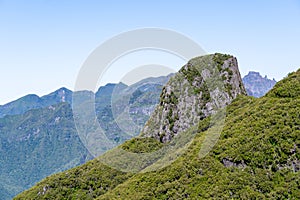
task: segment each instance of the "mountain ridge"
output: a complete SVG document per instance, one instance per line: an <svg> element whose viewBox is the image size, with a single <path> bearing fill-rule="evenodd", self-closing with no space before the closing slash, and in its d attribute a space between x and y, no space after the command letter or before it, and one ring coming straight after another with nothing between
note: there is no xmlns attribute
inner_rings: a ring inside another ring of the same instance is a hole
<svg viewBox="0 0 300 200"><path fill-rule="evenodd" d="M1 118L7 115L14 115L23 114L27 111L33 109L42 108L60 103L65 102L72 104L72 99L73 91L65 87L62 87L50 93L45 95L40 96L35 94L29 94L12 101L0 106L0 118ZM96 92L88 91L74 91L77 93L91 92L95 95L96 103L100 104L104 102L96 102L100 95L105 95L105 92L112 92L113 88L117 85L119 90L122 90L126 88L132 88L141 84L149 82L155 82L161 84L165 83L167 79L168 79L173 75L171 74L166 76L152 77L147 78L139 81L129 86L123 83L108 83L104 86L100 86Z"/></svg>
<svg viewBox="0 0 300 200"><path fill-rule="evenodd" d="M76 166L84 163L93 158L79 138L74 122L72 106L70 103L72 96L64 87L49 94L49 99L56 104L27 110L23 109L24 113L16 115L6 115L0 119L0 148L1 152L0 159L0 177L1 187L6 187L0 190L0 195L2 199L8 199L31 186L43 178L50 175ZM148 118L149 112L143 112L144 109L151 110L153 106L159 99L158 91L160 91L162 86L148 82L150 84L142 86L151 88L151 91L145 90L139 91L139 96L131 98L131 103L127 105L122 102L115 102L113 106L123 108L126 106L134 110L136 113L130 113L130 116L135 123L135 135L139 132L139 127ZM101 106L97 106L97 101L101 103L101 98L106 98L104 93L98 92L96 98L96 111L99 123L109 138L117 143L121 143L129 137L125 134L126 130L119 129L116 123L112 112L110 94ZM81 98L79 101L84 104L87 99L91 99L96 94L86 91L77 92ZM150 95L152 101L147 101L143 108L137 105ZM41 99L36 95L29 95L29 98ZM127 92L122 92L122 95L132 95ZM160 81L167 81L167 77L159 80ZM108 118L101 118L106 115ZM118 116L123 113L117 113Z"/></svg>
<svg viewBox="0 0 300 200"><path fill-rule="evenodd" d="M300 85L300 69L296 72L291 74L285 79L281 81L265 96L261 98L257 98L240 95L227 107L225 125L221 135L215 147L210 151L206 157L199 157L199 151L211 127L209 117L202 120L196 125L197 134L186 152L171 164L160 169L137 174L122 172L104 165L99 159L95 159L79 167L48 177L29 190L18 195L15 199L29 198L36 199L58 198L107 199L152 199L180 198L189 199L212 199L233 198L248 199L259 198L264 199L277 197L294 199L300 196L298 188L299 178L300 160L300 119L299 115L300 111L299 93L297 89ZM124 143L119 148L138 153L152 151L160 147L163 143L153 138L134 138Z"/></svg>
<svg viewBox="0 0 300 200"><path fill-rule="evenodd" d="M224 107L230 103L239 94L246 94L239 71L237 61L233 56L215 53L210 55L193 58L174 75L164 87L160 97L160 103L146 124L142 131L142 135L154 137L164 142L168 142L179 133L196 124L201 120L216 112L216 110Z"/></svg>
<svg viewBox="0 0 300 200"><path fill-rule="evenodd" d="M173 76L172 74L166 77L157 77L155 78L151 77L138 82L138 83L128 86L122 83L116 84L109 84L100 87L96 93L85 91L80 92L83 96L96 95L96 112L99 120L106 116L109 118L104 118L103 122L100 121L101 127L103 127L108 134L110 138L120 144L124 141L133 137L121 134L122 131L133 132L137 135L141 127L153 111L155 105L159 102L160 85ZM36 95L27 95L17 100L29 99L29 102L37 103L40 107L36 106L29 107L21 102L21 107L25 105L24 109L20 109L23 113L16 115L11 115L7 116L10 120L22 119L17 115L22 115L30 120L33 119L35 114L27 114L30 113L36 113L42 110L48 110L55 109L65 102L66 103L71 104L73 92L64 87L63 87L47 95L40 97ZM127 128L121 130L117 127L121 124L116 124L113 115L122 116L121 110L126 106L122 100L123 99L117 100L115 108L117 110L112 114L109 102L113 95L115 100L116 99L114 95L119 92L124 95L129 96L124 98L128 100L130 105L129 114L131 118L137 126L133 129ZM23 139L32 139L32 133L40 132L39 124L45 123L41 118L41 123L32 122L31 130L27 129L28 133ZM90 159L84 156L75 162L70 160L71 165L60 163L67 166L60 169L67 169L83 163ZM0 193L3 197L9 193L5 188ZM1 134L8 132L9 128L4 130L0 128ZM61 116L57 116L58 118L54 117L53 120L61 121ZM8 181L5 177L2 182L3 186ZM18 184L14 183L4 187L8 188ZM4 117L3 115L0 119L0 123L2 123ZM20 191L20 189L12 189L15 191ZM3 141L0 147L3 148ZM117 85L117 87L114 93L113 91ZM106 100L103 98L106 94ZM100 95L103 100L100 101ZM130 145L136 145L136 142ZM22 126L14 128L17 129L21 127ZM48 102L49 103L42 103L40 102ZM10 131L17 131L11 129ZM16 138L20 137L18 134ZM16 108L19 108L17 104ZM37 162L41 162L38 159ZM102 90L106 90L106 92ZM1 105L0 110L1 112Z"/></svg>
<svg viewBox="0 0 300 200"><path fill-rule="evenodd" d="M276 80L273 78L272 80L267 77L268 76L262 77L259 72L249 71L249 72L245 77L244 75L243 81L248 95L256 97L260 97L264 96L267 92L273 88L276 83Z"/></svg>
<svg viewBox="0 0 300 200"><path fill-rule="evenodd" d="M72 102L72 94L75 93L66 87L62 87L46 95L39 96L35 94L29 94L12 101L0 106L0 118L6 115L15 115L22 114L27 111L31 109L41 108L60 103L65 101L71 104ZM276 82L275 79L271 80L266 77L268 76L262 77L259 72L249 71L249 73L242 78L244 84L248 95L258 97L262 96L273 87ZM129 87L128 85L121 83L107 83L106 85L100 86L96 92L95 91L96 101L100 94L102 89L112 88L119 84L123 84L124 87ZM150 77L142 80L136 83L131 85L132 86L141 84L143 81L150 82L153 80L157 81L158 79L162 79L162 83L165 76L170 78L174 75L170 73L170 75L158 77ZM64 92L66 91L65 100L61 99ZM55 98L51 100L53 101L47 102L49 97ZM101 102L96 102L99 106L103 101ZM84 92L83 90L78 92ZM57 99L57 96L61 97ZM29 104L33 103L33 105Z"/></svg>
<svg viewBox="0 0 300 200"><path fill-rule="evenodd" d="M150 172L136 174L121 172L106 166L97 159L92 160L83 165L55 175L48 177L32 188L18 195L14 199L22 199L26 198L35 199L62 198L77 199L173 199L272 199L298 199L300 195L299 189L300 173L300 93L298 89L300 85L300 69L281 81L265 96L261 98L256 98L242 95L238 97L227 107L226 124L216 145L206 157L199 158L199 150L209 132L210 126L207 120L200 121L197 127L197 134L187 151L169 166ZM134 152L144 152L158 147L162 144L156 140L135 138L123 144L121 148Z"/></svg>

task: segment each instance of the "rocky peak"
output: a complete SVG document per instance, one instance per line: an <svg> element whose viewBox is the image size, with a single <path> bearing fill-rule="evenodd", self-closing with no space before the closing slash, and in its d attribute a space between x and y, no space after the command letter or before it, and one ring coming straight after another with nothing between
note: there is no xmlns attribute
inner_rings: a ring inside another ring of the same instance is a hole
<svg viewBox="0 0 300 200"><path fill-rule="evenodd" d="M262 77L261 76L259 72L252 71L249 71L248 75L251 76L256 77L254 76L258 77Z"/></svg>
<svg viewBox="0 0 300 200"><path fill-rule="evenodd" d="M250 71L243 79L244 84L248 95L256 97L260 97L264 96L267 92L273 88L276 83L275 79L273 77L273 80L269 79L268 78L267 76L263 77L261 76L259 72Z"/></svg>
<svg viewBox="0 0 300 200"><path fill-rule="evenodd" d="M196 124L201 120L216 112L219 108L223 108L227 105L240 94L246 94L239 71L236 58L231 55L215 54L198 57L191 60L175 74L164 87L160 97L160 104L158 105L142 131L142 136L153 137L163 142L169 142L174 136Z"/></svg>

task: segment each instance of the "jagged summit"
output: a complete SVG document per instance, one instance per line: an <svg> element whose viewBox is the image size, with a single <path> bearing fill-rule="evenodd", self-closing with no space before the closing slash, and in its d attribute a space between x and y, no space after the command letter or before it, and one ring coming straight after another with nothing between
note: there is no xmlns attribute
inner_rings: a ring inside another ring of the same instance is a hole
<svg viewBox="0 0 300 200"><path fill-rule="evenodd" d="M51 105L64 102L67 102L71 104L72 100L72 95L74 93L70 90L64 87L63 87L47 95L41 97L41 101L43 101L46 103L44 104L49 104Z"/></svg>
<svg viewBox="0 0 300 200"><path fill-rule="evenodd" d="M261 76L259 72L251 71L249 71L248 75L257 76Z"/></svg>
<svg viewBox="0 0 300 200"><path fill-rule="evenodd" d="M208 55L195 58L191 60L177 73L168 82L163 89L161 96L160 105L157 106L154 113L146 124L142 132L143 137L144 136L154 137L163 142L171 141L171 138L183 131L196 124L201 120L214 113L217 109L225 107L227 105L240 94L246 94L239 71L236 58L232 56L216 53L217 54Z"/></svg>
<svg viewBox="0 0 300 200"><path fill-rule="evenodd" d="M60 103L66 102L71 103L72 99L72 95L73 93L72 91L68 89L63 87L49 94L40 97L34 94L27 95L16 100L1 106L0 107L0 118L1 118L8 115L14 115L23 114L28 111L32 109L36 109L41 108Z"/></svg>
<svg viewBox="0 0 300 200"><path fill-rule="evenodd" d="M269 90L271 90L276 83L276 81L273 77L272 81L270 78L269 80L266 74L263 78L259 72L250 71L243 79L244 84L248 95L256 97L261 97L265 95Z"/></svg>
<svg viewBox="0 0 300 200"><path fill-rule="evenodd" d="M48 177L30 189L18 195L15 199L128 199L299 199L300 195L299 188L300 176L300 146L299 139L300 131L299 127L300 121L299 115L300 111L300 69L280 82L263 98L256 98L240 95L226 108L226 122L218 141L210 152L204 157L199 157L199 152L204 141L211 128L206 119L200 120L198 124L186 132L196 129L197 133L187 151L175 161L161 169L144 173L133 174L119 171L100 162L99 159L95 159L79 167ZM151 138L135 138L124 143L119 148L135 153L151 152L168 145ZM179 111L185 108L178 109L179 100L171 99L170 103L164 102L161 106L168 109L167 105L174 106ZM189 96L202 96L200 91L193 91L194 87L187 87ZM235 58L226 56L222 66ZM221 94L234 95L229 89L228 93L218 92ZM170 94L165 86L164 94ZM175 88L169 81L168 86ZM241 93L246 92L240 87ZM205 89L202 94L208 94ZM202 82L199 86L205 87ZM159 116L155 112L153 116ZM167 99L163 96L161 100ZM203 101L207 103L212 101Z"/></svg>

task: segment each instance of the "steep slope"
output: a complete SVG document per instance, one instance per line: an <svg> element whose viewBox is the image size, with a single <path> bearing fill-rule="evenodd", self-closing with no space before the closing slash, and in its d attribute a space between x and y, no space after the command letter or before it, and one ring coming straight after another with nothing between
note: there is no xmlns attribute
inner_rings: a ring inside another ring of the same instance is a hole
<svg viewBox="0 0 300 200"><path fill-rule="evenodd" d="M19 195L16 199L29 198L35 199L60 198L75 198L79 197L85 199L91 199L120 187L128 181L133 180L137 177L139 177L139 174L135 175L130 173L119 172L115 175L115 170L107 166L105 171L101 169L105 166L97 160L92 161L74 169L49 177L31 189ZM235 66L231 63L236 63L236 59L231 56L216 54L207 56L198 58L192 61L200 61L200 63L195 64L195 66L204 65L201 61L206 60L210 61L211 67L223 69L219 74L225 86L225 93L222 93L224 90L219 90L218 97L223 95L228 98L223 105L224 106L240 93L245 93L243 86L242 86L240 77L236 64ZM150 152L158 149L163 146L156 138L153 134L152 138L138 138L128 141L119 148L134 152ZM186 79L193 79L194 76L199 81L199 74L190 73L189 76L183 77ZM201 91L196 90L192 92L201 95ZM202 83L197 87L201 88L204 84ZM203 120L202 123L207 124L207 120ZM216 93L215 90L211 90L213 95ZM205 71L205 66L199 70ZM214 102L205 100L205 103ZM167 85L175 81L171 80ZM233 68L228 69L229 65ZM200 129L201 130L205 130L205 127ZM106 154L110 156L110 152ZM112 178L115 176L117 177L116 179ZM61 191L65 191L62 194ZM181 172L177 170L178 173Z"/></svg>
<svg viewBox="0 0 300 200"><path fill-rule="evenodd" d="M128 86L122 83L116 84L110 83L104 86L101 86L95 94L95 102L96 112L97 112L104 109L106 107L111 105L111 101L112 95L113 92L116 87L120 88L120 92L121 91L127 88Z"/></svg>
<svg viewBox="0 0 300 200"><path fill-rule="evenodd" d="M43 109L31 110L22 115L8 116L0 119L0 148L1 152L0 157L0 182L2 187L6 188L11 197L15 194L31 186L36 182L49 175L84 163L88 160L92 158L81 142L77 134L73 121L72 111L70 107L67 103L63 103ZM2 196L3 189L0 193ZM1 199L7 199L2 197Z"/></svg>
<svg viewBox="0 0 300 200"><path fill-rule="evenodd" d="M259 72L255 72L251 71L243 78L243 82L246 89L248 95L256 97L260 97L264 96L267 92L273 88L276 83L275 79L272 80L267 78L267 76L263 77L261 76Z"/></svg>
<svg viewBox="0 0 300 200"><path fill-rule="evenodd" d="M14 111L24 112L23 114L0 117L0 199L6 200L11 198L18 193L30 187L38 181L47 176L76 166L85 162L93 158L85 147L81 142L74 124L72 108L70 104L72 101L72 92L64 88L62 88L54 92L41 98L35 95L29 95L10 104L10 114ZM127 86L123 84L109 84L100 88L96 95L96 110L99 122L110 139L119 143L131 138L133 135L127 135L126 131L130 125L121 128L115 123L115 118L123 119L122 113L117 113L120 115L113 115L111 103L113 93L117 91L121 98L130 98L130 103L126 104L122 101L114 103L114 106L120 108L129 107L131 120L136 123L134 135L136 135L140 132L142 125L146 122L159 100L159 96L162 86L161 84L167 82L170 77L157 77L159 78L146 79L131 86ZM92 97L96 94L88 91L81 91L79 95L82 102L88 97ZM116 85L120 90L114 91ZM34 107L43 107L41 108L31 109Z"/></svg>
<svg viewBox="0 0 300 200"><path fill-rule="evenodd" d="M299 76L300 71L299 69L296 73L292 73L288 74L288 78L284 79L276 84L274 88L266 95L267 97L284 98L299 98L300 94L300 86L299 81L300 77Z"/></svg>
<svg viewBox="0 0 300 200"><path fill-rule="evenodd" d="M168 142L175 136L181 132L186 130L208 116L216 112L217 109L225 107L227 105L240 94L246 94L238 68L237 60L232 56L220 54L211 55L195 58L189 61L168 83L163 89L161 96L160 103L147 123L142 131L142 135L147 136L154 137L164 142Z"/></svg>
<svg viewBox="0 0 300 200"><path fill-rule="evenodd" d="M31 189L19 195L14 199L94 199L97 195L99 199L206 199L300 199L300 193L300 97L299 89L300 85L300 69L296 72L291 74L285 79L279 82L265 97L258 99L251 97L240 96L227 107L226 123L218 142L210 153L205 158L199 158L199 150L210 129L207 119L200 121L197 127L198 133L186 153L173 163L165 168L156 171L136 174L118 172L108 167L94 160L82 166L47 178ZM120 147L133 152L143 152L155 149L161 145L152 139L133 139Z"/></svg>
<svg viewBox="0 0 300 200"><path fill-rule="evenodd" d="M205 158L199 158L199 150L208 131L204 131L207 124L200 122L198 126L198 134L190 147L188 152L171 165L163 169L153 172L138 174L119 185L114 189L99 197L98 199L114 199L120 197L124 199L235 199L300 199L300 114L300 95L299 91L300 83L300 69L296 72L291 74L285 79L279 82L265 97L258 99L242 96L235 100L227 109L226 125L217 144Z"/></svg>
<svg viewBox="0 0 300 200"><path fill-rule="evenodd" d="M105 88L100 88L96 95L96 110L98 119L101 127L106 133L110 139L120 144L129 139L139 134L145 123L154 110L159 101L159 96L163 87L168 81L173 74L172 75L153 78L148 78L140 81L132 85L128 86L121 83L117 84L110 84L104 87L110 87L109 91ZM103 97L107 99L106 103L103 102ZM100 104L98 99L101 99L102 103Z"/></svg>

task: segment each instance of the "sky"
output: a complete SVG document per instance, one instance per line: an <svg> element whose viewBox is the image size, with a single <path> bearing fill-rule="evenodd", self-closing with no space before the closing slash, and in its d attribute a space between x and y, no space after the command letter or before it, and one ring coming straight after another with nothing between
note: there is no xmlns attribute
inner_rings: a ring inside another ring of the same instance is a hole
<svg viewBox="0 0 300 200"><path fill-rule="evenodd" d="M38 1L28 0L0 0L0 83L1 87L0 100L1 105L28 94L44 95L62 87L73 89L78 74L83 63L94 49L115 35L131 30L148 27L154 27L172 30L185 35L198 43L208 53L220 52L234 55L238 59L240 71L243 77L250 71L258 71L263 75L280 80L290 72L300 68L300 58L299 54L300 42L300 0L254 0L250 1L230 0L225 1L219 0L202 1L157 0L146 1L136 0L100 0L96 1L88 0L42 0ZM103 80L99 81L100 86L106 82L114 82L121 79L116 75L122 65L140 65L149 63L151 59L156 59L164 65L171 65L178 69L184 62L179 59L163 53L151 52L133 55L131 59L120 61ZM137 59L141 62L130 63Z"/></svg>

